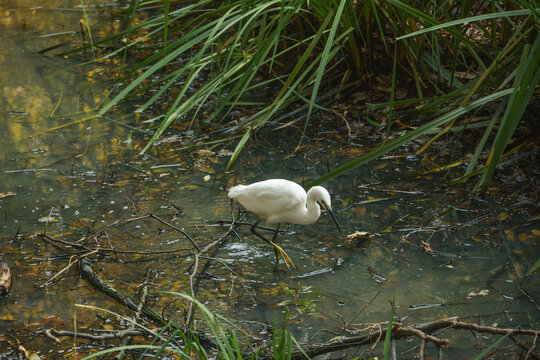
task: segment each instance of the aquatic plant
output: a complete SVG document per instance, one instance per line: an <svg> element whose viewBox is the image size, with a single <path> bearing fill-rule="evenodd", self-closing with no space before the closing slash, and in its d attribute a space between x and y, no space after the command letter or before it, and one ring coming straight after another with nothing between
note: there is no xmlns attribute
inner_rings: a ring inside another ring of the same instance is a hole
<svg viewBox="0 0 540 360"><path fill-rule="evenodd" d="M386 132L379 147L313 181L310 185L318 184L347 172L423 135L431 137L417 153L425 151L436 140L447 134L457 142L469 135L469 129L485 129L463 173L454 183L479 175L478 186L484 188L489 184L500 161L520 148L520 144L508 145L530 102L540 78L540 33L538 25L539 10L531 2L519 1L500 3L496 1L445 1L405 3L398 0L377 1L327 0L269 0L252 2L240 0L218 2L207 0L177 4L168 0L163 2L149 1L133 1L125 13L125 29L116 34L93 42L87 48L112 43L121 45L102 57L122 55L124 65L127 54L136 51L148 51L150 55L123 74L114 93L99 110L98 116L103 115L120 102L138 94L153 94L137 111L143 113L165 95L172 99L154 134L142 152L146 151L174 121L180 120L227 132L226 139L242 134L227 168L232 166L254 131L263 126L294 104L305 103L303 131L298 141L300 145L314 112L331 103L338 94L370 82L375 73L392 73L388 102L370 107L387 113ZM414 83L414 98L395 100L400 78ZM491 105L499 106L500 111L490 111L490 120L475 120L470 114ZM139 24L134 21L134 14L152 7L161 9ZM409 119L408 130L393 139L392 134L396 129L396 120ZM239 119L231 114L240 107L245 115ZM407 106L405 110L397 110L397 106Z"/></svg>

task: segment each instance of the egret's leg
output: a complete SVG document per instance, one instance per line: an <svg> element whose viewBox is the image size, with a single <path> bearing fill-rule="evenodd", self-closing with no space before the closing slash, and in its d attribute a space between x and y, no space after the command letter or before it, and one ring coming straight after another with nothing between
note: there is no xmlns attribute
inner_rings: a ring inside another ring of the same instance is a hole
<svg viewBox="0 0 540 360"><path fill-rule="evenodd" d="M272 240L272 242L277 244L277 240L276 242L278 235L281 222L276 225L276 227ZM280 263L279 262L279 254L278 250L274 247L274 249L276 260L276 264ZM284 257L284 260L286 263L285 259Z"/></svg>
<svg viewBox="0 0 540 360"><path fill-rule="evenodd" d="M252 225L251 230L252 233L266 242L273 246L275 252L276 258L276 262L279 263L279 257L282 257L287 268L295 268L295 267L292 261L283 249L278 245L274 241L276 240L279 230L280 224L277 225L272 241L268 240L256 231L257 225L263 220L259 219L256 223Z"/></svg>
<svg viewBox="0 0 540 360"><path fill-rule="evenodd" d="M275 233L274 233L272 241L275 242L276 242L279 232L280 224L282 223L278 223L275 230Z"/></svg>

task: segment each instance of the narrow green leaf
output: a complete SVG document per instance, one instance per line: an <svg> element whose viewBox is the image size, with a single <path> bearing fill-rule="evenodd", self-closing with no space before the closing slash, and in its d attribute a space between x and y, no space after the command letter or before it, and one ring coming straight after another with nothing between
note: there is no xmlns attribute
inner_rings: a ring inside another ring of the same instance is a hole
<svg viewBox="0 0 540 360"><path fill-rule="evenodd" d="M539 269L540 267L540 257L527 273L526 275L529 275L533 273Z"/></svg>
<svg viewBox="0 0 540 360"><path fill-rule="evenodd" d="M501 342L505 339L510 335L513 334L510 332L501 337L491 345L474 358L473 360L480 360Z"/></svg>
<svg viewBox="0 0 540 360"><path fill-rule="evenodd" d="M505 17L532 15L534 10L527 10L523 9L521 10L517 10L507 11L496 13L485 14L471 17L464 18L440 24L429 27L404 35L397 37L396 40L400 40L412 37L423 34L428 32L432 32L441 29L445 29L452 26L461 25L474 22ZM537 12L540 11L540 8L535 11Z"/></svg>
<svg viewBox="0 0 540 360"><path fill-rule="evenodd" d="M234 164L236 160L243 148L250 136L251 132L251 128L249 128L240 140L236 147L232 156L226 168L227 172L233 164Z"/></svg>
<svg viewBox="0 0 540 360"><path fill-rule="evenodd" d="M307 188L317 185L336 177L347 173L355 168L379 157L420 136L427 133L436 127L441 125L478 107L486 104L508 94L512 93L514 89L510 88L488 95L473 102L466 106L458 108L447 113L399 137L339 167L316 179L306 185Z"/></svg>

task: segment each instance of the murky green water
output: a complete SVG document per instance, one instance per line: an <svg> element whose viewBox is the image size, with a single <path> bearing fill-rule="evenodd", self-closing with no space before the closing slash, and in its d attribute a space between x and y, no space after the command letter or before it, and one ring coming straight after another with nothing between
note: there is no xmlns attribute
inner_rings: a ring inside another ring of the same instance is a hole
<svg viewBox="0 0 540 360"><path fill-rule="evenodd" d="M75 249L64 252L38 234L46 234L53 239L73 242L119 220L151 212L189 233L200 246L224 233L227 227L215 223L231 221L230 204L225 191L235 180L242 183L278 177L304 183L353 157L358 148L344 144L341 151L332 151L337 133L309 134L312 139L301 153L288 157L295 145L280 132L261 132L240 160L237 172L223 173L235 144L226 142L216 147L189 147L193 133L176 128L144 157L137 154L148 139L138 117L112 112L108 118L82 122L40 135L35 133L87 117L103 98L109 86L107 64L79 65L75 60L41 55L35 52L56 44L80 40L80 2L50 2L42 6L55 9L31 9L35 2L2 5L0 65L0 193L17 193L0 200L0 247L15 279L10 295L0 303L0 332L5 346L23 342L24 346L51 360L61 350L71 357L80 356L71 350L72 340L64 337L61 345L34 333L45 328L72 330L75 319L80 330L103 327L106 314L75 308L76 304L93 305L128 314L122 307L95 290L71 268L62 273ZM327 215L311 226L290 225L281 242L298 269L286 272L282 263L276 272L272 248L251 236L248 226L241 226L236 236L209 253L213 260L200 280L199 296L211 309L248 327L255 326L244 319L270 324L289 308L291 327L300 343L324 339L389 318L391 297L396 296L396 313L407 325L453 316L487 325L538 328L538 276L520 279L540 254L532 244L538 244L538 207L531 189L505 196L493 189L490 199L474 199L464 191L444 188L438 178L424 175L420 158L397 156L380 160L327 184L343 233L338 233ZM93 256L95 268L105 280L132 297L149 269L155 270L154 289L186 292L192 255L180 250L166 254L103 253ZM183 235L154 220L148 219L106 229L99 238L84 244L126 250L157 251L191 247ZM480 351L467 335L448 332L439 335L453 340L446 357L457 360ZM111 30L110 6L88 8L96 38ZM185 309L180 302L171 302L163 313L169 318L181 320ZM402 358L413 358L416 352L406 352L417 344L401 344ZM347 240L356 231L369 231L370 238ZM153 300L158 308L173 300L158 295ZM479 338L481 345L490 345L496 337ZM126 326L107 320L115 328ZM247 223L256 219L248 214ZM239 215L236 203L233 215Z"/></svg>

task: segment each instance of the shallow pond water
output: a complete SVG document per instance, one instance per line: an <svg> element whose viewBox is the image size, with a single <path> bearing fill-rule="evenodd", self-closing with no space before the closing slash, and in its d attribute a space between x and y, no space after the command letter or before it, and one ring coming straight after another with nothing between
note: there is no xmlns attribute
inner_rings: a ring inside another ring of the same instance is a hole
<svg viewBox="0 0 540 360"><path fill-rule="evenodd" d="M51 239L73 242L107 227L89 246L111 247L119 251L93 255L95 269L105 280L128 295L135 295L148 270L156 271L153 281L154 290L186 292L193 252L187 237L151 217L112 227L115 222L151 213L185 231L202 247L225 232L233 214L239 222L253 223L256 219L226 198L226 191L234 182L245 183L271 178L287 178L304 184L365 150L339 139L347 132L312 133L303 150L291 156L298 133L262 131L243 153L234 171L224 173L235 143L226 141L215 146L192 146L197 133L176 127L144 156L138 154L149 137L139 115L117 112L98 120L83 121L54 131L39 133L87 117L105 96L110 85L103 65L83 65L70 58L50 57L35 52L65 41L78 41L82 12L77 1L52 2L33 9L33 2L1 5L6 15L0 22L0 35L4 45L0 54L0 194L14 193L0 200L0 249L11 268L15 285L0 306L0 340L11 347L19 341L42 358L53 358L60 352L75 359L85 352L85 345L78 343L79 353L65 337L60 345L35 332L47 328L72 330L75 322L80 329L127 326L103 313L77 308L76 304L92 305L121 313L129 312L91 287L69 266L71 253L63 251ZM538 328L538 275L522 278L540 254L533 245L538 243L538 204L531 188L506 196L493 189L489 198L475 198L459 188L444 188L442 179L427 173L421 158L410 156L410 149L399 149L394 154L325 184L332 194L333 207L343 230L340 234L326 214L310 226L283 226L282 245L298 268L286 272L282 263L276 269L272 248L252 236L247 225L208 254L212 259L199 280L198 297L212 310L256 332L259 323L271 324L288 309L290 328L300 343L328 339L389 318L393 295L396 299L396 315L409 325L457 315L465 321L516 328ZM461 359L479 352L478 345L467 334L443 333L452 340L446 359ZM109 5L88 8L97 37L115 28ZM186 305L156 293L151 301L170 318L182 320ZM415 358L414 344L397 345L404 358ZM477 340L481 346L493 343L497 337L490 336ZM152 254L129 254L123 250L156 251ZM347 238L357 231L371 233L365 237Z"/></svg>

